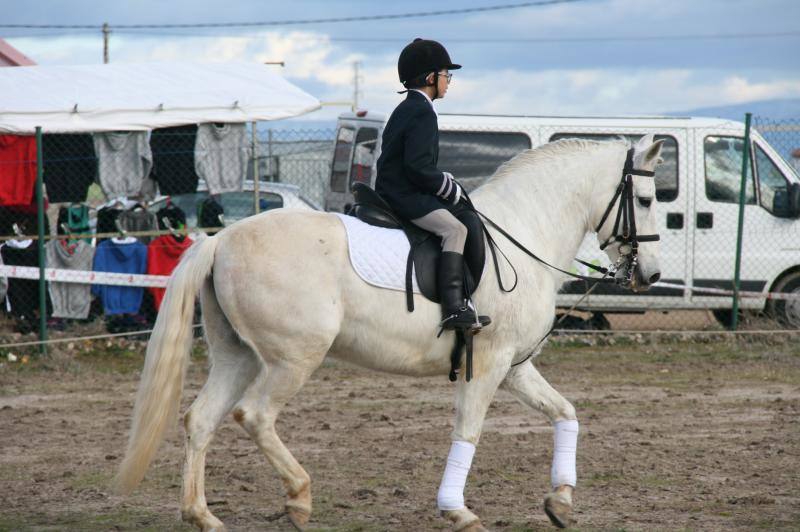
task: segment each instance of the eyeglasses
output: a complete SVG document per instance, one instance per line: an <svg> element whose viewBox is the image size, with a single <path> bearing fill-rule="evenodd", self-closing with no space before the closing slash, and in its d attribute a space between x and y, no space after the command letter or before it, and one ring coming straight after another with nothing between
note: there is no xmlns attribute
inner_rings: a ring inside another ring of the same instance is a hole
<svg viewBox="0 0 800 532"><path fill-rule="evenodd" d="M453 76L453 74L451 73L441 73L441 72L437 75L445 77L448 83L450 83Z"/></svg>

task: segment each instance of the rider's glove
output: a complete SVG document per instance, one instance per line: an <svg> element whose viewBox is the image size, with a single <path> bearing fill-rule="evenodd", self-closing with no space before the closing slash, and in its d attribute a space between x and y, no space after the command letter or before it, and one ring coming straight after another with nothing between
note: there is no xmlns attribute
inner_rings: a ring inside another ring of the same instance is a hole
<svg viewBox="0 0 800 532"><path fill-rule="evenodd" d="M462 196L462 190L460 185L456 182L451 173L447 172L443 172L444 179L441 187L439 191L438 196L443 200L454 205L458 204Z"/></svg>

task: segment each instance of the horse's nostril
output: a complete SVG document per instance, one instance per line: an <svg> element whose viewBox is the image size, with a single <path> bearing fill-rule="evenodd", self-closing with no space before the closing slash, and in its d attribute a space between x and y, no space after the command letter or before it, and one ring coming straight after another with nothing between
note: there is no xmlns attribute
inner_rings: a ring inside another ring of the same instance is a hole
<svg viewBox="0 0 800 532"><path fill-rule="evenodd" d="M650 276L649 283L649 284L653 284L659 281L660 277L660 272L658 272Z"/></svg>

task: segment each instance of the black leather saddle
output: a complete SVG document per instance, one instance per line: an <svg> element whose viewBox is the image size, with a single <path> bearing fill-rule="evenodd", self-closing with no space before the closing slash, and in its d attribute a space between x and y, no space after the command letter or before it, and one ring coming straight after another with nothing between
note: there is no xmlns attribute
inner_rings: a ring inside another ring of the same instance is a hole
<svg viewBox="0 0 800 532"><path fill-rule="evenodd" d="M368 184L356 183L351 187L355 201L349 213L368 224L386 228L403 230L410 243L410 249L406 270L406 299L409 312L414 311L412 280L412 269L416 276L418 286L425 297L434 302L440 302L437 286L437 275L439 258L441 254L441 238L416 226L410 222L400 218L385 201ZM468 237L466 242L464 256L467 267L465 273L465 286L469 295L477 288L484 268L485 256L485 248L482 222L476 213L465 205L460 205L451 211L468 229Z"/></svg>

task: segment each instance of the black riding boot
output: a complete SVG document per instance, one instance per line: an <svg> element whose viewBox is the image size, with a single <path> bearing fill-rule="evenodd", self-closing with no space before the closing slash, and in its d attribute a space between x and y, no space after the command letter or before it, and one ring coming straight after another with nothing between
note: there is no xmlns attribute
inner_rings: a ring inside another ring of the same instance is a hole
<svg viewBox="0 0 800 532"><path fill-rule="evenodd" d="M462 254L454 252L442 252L438 272L438 286L442 308L442 317L441 328L451 330L453 329L479 331L482 326L488 325L492 321L486 316L477 317L475 311L469 304L465 297L464 282L464 259Z"/></svg>

